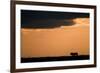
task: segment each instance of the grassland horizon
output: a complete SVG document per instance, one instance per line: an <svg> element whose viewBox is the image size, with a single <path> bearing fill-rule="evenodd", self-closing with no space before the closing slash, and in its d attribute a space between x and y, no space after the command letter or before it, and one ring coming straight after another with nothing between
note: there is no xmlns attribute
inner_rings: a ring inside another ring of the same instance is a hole
<svg viewBox="0 0 100 73"><path fill-rule="evenodd" d="M62 56L56 57L58 56L54 57L36 57L26 58L22 57L21 59L21 63L35 62L45 62L58 61L68 61L81 60L88 60L89 59L89 55L80 55L76 56Z"/></svg>

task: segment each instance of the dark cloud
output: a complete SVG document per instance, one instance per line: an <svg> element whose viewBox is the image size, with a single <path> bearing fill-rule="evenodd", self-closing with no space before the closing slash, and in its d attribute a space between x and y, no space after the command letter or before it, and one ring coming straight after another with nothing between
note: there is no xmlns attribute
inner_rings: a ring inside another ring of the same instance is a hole
<svg viewBox="0 0 100 73"><path fill-rule="evenodd" d="M89 18L89 13L80 13L66 12L58 12L44 11L37 11L25 10L21 10L21 28L54 28L62 26L71 26L75 24L73 21L74 18L80 18L78 17L83 18Z"/></svg>
<svg viewBox="0 0 100 73"><path fill-rule="evenodd" d="M74 24L75 23L71 20L64 20L63 19L61 20L62 19L58 20L47 19L49 20L45 19L40 19L42 20L35 20L31 21L27 24L22 25L22 28L53 28L63 26L70 26Z"/></svg>

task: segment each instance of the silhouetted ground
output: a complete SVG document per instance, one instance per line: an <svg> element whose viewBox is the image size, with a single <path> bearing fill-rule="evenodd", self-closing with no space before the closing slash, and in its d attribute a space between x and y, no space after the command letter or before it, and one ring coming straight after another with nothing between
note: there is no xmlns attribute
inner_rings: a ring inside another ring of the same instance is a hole
<svg viewBox="0 0 100 73"><path fill-rule="evenodd" d="M89 55L80 55L78 56L66 56L52 57L39 57L25 58L21 58L21 63L34 62L42 62L55 61L66 61L79 60L85 60L89 59Z"/></svg>

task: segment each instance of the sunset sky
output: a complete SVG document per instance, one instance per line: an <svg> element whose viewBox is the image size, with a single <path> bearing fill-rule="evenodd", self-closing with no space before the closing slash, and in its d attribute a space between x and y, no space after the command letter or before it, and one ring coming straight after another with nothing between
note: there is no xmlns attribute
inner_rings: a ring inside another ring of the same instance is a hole
<svg viewBox="0 0 100 73"><path fill-rule="evenodd" d="M21 46L21 57L40 57L57 56L69 56L71 52L78 52L79 55L89 55L89 29L90 31L89 14L87 13L81 13L63 12L58 12L42 11L38 11L22 10L21 13Z"/></svg>

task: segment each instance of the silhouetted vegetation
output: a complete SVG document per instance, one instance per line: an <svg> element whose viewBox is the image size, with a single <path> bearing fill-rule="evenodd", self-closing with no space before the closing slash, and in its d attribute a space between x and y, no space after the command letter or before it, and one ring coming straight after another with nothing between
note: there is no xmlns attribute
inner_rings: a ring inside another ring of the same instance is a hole
<svg viewBox="0 0 100 73"><path fill-rule="evenodd" d="M73 61L73 60L86 60L89 59L89 55L78 55L78 53L75 53L75 55L73 55L73 53L72 53L72 56L59 56L59 57L32 57L32 58L23 58L23 57L21 58L21 63L27 63L27 62L69 61L70 60L70 61ZM77 55L76 55L77 54Z"/></svg>

